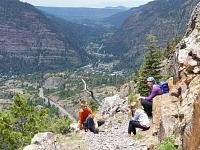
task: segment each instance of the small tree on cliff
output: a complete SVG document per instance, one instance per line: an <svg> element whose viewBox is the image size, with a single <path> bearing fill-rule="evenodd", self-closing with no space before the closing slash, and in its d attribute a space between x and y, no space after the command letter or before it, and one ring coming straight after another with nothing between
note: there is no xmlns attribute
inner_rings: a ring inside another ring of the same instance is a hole
<svg viewBox="0 0 200 150"><path fill-rule="evenodd" d="M146 82L147 78L147 77L151 76L155 78L156 81L159 81L161 78L160 71L162 67L161 65L162 55L162 49L158 46L156 44L157 41L155 36L148 34L146 40L147 38L147 45L146 43L145 48L146 54L144 55L145 59L145 60L141 67L139 71L138 86L138 92L143 95L145 96L148 95L148 90Z"/></svg>
<svg viewBox="0 0 200 150"><path fill-rule="evenodd" d="M177 34L175 34L175 36L173 38L171 43L168 41L167 41L165 50L164 51L164 56L167 57L168 57L169 54L172 53L172 52L175 48L178 43L180 42L181 38L182 37Z"/></svg>

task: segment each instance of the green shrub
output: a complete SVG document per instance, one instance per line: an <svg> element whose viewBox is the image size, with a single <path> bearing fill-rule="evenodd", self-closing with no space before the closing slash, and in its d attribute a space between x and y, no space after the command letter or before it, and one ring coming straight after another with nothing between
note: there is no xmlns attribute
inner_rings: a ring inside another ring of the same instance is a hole
<svg viewBox="0 0 200 150"><path fill-rule="evenodd" d="M41 109L37 111L34 111L36 107L32 106L28 106L27 100L22 99L18 94L14 97L14 105L10 106L7 112L0 112L0 149L5 150L12 150L19 149L25 146L30 144L31 140L35 134L45 131L52 131L55 133L66 133L70 124L71 124L71 120L67 117L65 115L65 117L61 119L55 117L53 119L48 115L49 109ZM53 124L55 126L52 126L52 122Z"/></svg>
<svg viewBox="0 0 200 150"><path fill-rule="evenodd" d="M99 106L97 102L91 98L89 101L88 106L89 104L89 106L92 110L94 112L98 110Z"/></svg>
<svg viewBox="0 0 200 150"><path fill-rule="evenodd" d="M179 149L175 147L174 142L174 138L170 137L168 137L162 142L161 143L158 147L158 148L155 149L157 150L177 150Z"/></svg>
<svg viewBox="0 0 200 150"><path fill-rule="evenodd" d="M137 96L135 94L131 93L130 95L129 93L128 99L128 103L131 104L133 102L137 102Z"/></svg>
<svg viewBox="0 0 200 150"><path fill-rule="evenodd" d="M50 124L50 125L47 130L52 132L55 133L60 133L65 134L70 132L69 130L69 126L72 122L73 121L69 119L68 116L65 115L64 117L60 118L55 117L52 119L51 120L49 124Z"/></svg>
<svg viewBox="0 0 200 150"><path fill-rule="evenodd" d="M34 111L34 107L32 106L28 106L27 104L27 100L23 100L18 94L14 98L14 105L10 106L8 111L3 113L0 113L0 149L17 149L24 146L28 145L35 134L42 131L46 131L47 126L46 122L48 119L48 109L42 109L37 112Z"/></svg>

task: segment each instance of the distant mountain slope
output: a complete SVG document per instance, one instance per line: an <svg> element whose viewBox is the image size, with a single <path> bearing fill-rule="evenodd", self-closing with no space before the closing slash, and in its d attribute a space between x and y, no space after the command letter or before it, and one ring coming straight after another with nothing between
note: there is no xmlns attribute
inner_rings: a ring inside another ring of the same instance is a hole
<svg viewBox="0 0 200 150"><path fill-rule="evenodd" d="M57 17L62 18L69 21L82 24L87 24L94 23L94 21L98 21L104 18L108 17L117 13L120 12L127 10L127 8L123 7L115 7L97 8L93 8L75 7L45 7L37 6L38 9L45 12L56 16Z"/></svg>
<svg viewBox="0 0 200 150"><path fill-rule="evenodd" d="M150 33L156 36L161 46L165 46L167 40L171 40L173 36L177 33L181 35L185 32L187 22L194 8L199 1L200 0L157 0L147 3L144 7L140 12L129 17L119 30L113 35L111 40L107 44L107 45L103 51L114 54L116 57L121 58L120 68L125 68L129 67L133 68L141 63L141 59L144 53L143 48L144 50L144 45L146 41L146 36Z"/></svg>
<svg viewBox="0 0 200 150"><path fill-rule="evenodd" d="M82 40L80 36L79 30L73 29L76 27L72 24L68 24L65 28L65 33L62 32L62 28L57 24L48 19L47 17L30 4L20 2L17 0L1 0L0 3L0 61L1 59L0 68L0 73L16 73L25 72L30 73L36 71L40 71L56 69L65 69L74 67L83 63L83 61L87 55L84 51L80 49L78 43Z"/></svg>
<svg viewBox="0 0 200 150"><path fill-rule="evenodd" d="M117 13L109 17L103 19L103 22L105 22L116 25L117 26L121 26L127 18L134 14L135 13L139 12L144 6L145 5L140 5L142 6L132 8L128 10Z"/></svg>

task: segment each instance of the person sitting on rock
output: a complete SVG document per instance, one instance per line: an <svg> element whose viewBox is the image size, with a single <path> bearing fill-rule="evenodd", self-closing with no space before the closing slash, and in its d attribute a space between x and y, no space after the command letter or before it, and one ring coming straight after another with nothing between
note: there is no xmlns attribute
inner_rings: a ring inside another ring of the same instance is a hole
<svg viewBox="0 0 200 150"><path fill-rule="evenodd" d="M158 84L157 86L155 79L152 77L148 77L147 82L147 84L150 89L150 93L148 97L143 97L141 96L137 99L142 101L141 102L141 103L144 109L144 110L147 114L150 119L152 116L152 102L154 97L158 95L162 95L162 91L160 87L159 86Z"/></svg>
<svg viewBox="0 0 200 150"><path fill-rule="evenodd" d="M87 104L86 100L82 100L81 103L81 108L79 112L79 119L78 126L76 130L77 132L84 127L84 128L88 129L92 132L94 133L98 133L99 132L98 127L104 124L106 122L102 119L98 119L91 109L87 106Z"/></svg>
<svg viewBox="0 0 200 150"><path fill-rule="evenodd" d="M132 102L134 103L131 103L130 108L130 119L128 129L128 137L132 136L131 135L131 131L135 136L136 134L136 128L140 128L144 130L148 130L150 127L150 122L146 113L141 109L137 108L137 106L136 102Z"/></svg>

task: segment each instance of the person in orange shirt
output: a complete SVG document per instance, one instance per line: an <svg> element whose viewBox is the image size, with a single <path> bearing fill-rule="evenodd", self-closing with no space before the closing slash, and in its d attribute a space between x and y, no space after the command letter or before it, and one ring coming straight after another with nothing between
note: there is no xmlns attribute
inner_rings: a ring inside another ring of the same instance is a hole
<svg viewBox="0 0 200 150"><path fill-rule="evenodd" d="M78 126L76 130L77 132L81 130L82 128L83 127L90 130L90 131L94 133L98 133L99 132L98 127L104 124L105 123L104 119L98 119L91 109L87 106L87 104L86 100L82 100L81 103L81 108L79 112L79 121Z"/></svg>

